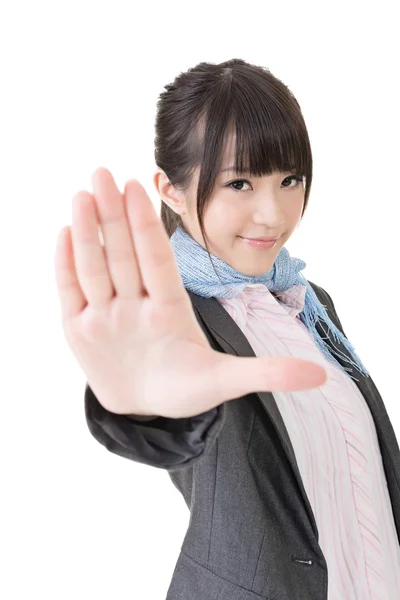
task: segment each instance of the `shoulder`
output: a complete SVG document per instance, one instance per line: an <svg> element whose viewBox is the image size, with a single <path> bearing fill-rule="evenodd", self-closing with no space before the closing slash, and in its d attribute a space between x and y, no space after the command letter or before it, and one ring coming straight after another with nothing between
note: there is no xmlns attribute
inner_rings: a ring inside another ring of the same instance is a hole
<svg viewBox="0 0 400 600"><path fill-rule="evenodd" d="M328 315L338 328L344 333L343 328L338 315L333 301L329 293L322 287L309 280L307 280L310 285L313 289L317 296L319 300L325 307Z"/></svg>
<svg viewBox="0 0 400 600"><path fill-rule="evenodd" d="M326 303L327 302L331 305L333 306L333 302L331 297L329 294L324 288L309 280L307 280L310 285L313 289L319 299L322 303Z"/></svg>

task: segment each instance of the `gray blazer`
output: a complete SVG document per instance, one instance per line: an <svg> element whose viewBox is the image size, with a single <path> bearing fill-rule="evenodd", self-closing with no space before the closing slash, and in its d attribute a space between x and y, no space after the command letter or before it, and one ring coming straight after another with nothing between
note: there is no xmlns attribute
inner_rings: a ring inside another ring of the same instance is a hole
<svg viewBox="0 0 400 600"><path fill-rule="evenodd" d="M104 409L86 384L85 397L85 414L90 433L109 451L134 461L167 470L172 481L183 497L190 511L190 520L165 600L327 600L328 572L326 561L318 543L318 530L312 509L305 491L290 438L272 393L266 392L254 393L232 400L195 417L178 419L158 418L149 422L135 422L123 415L117 415ZM398 442L381 397L372 380L356 372L357 384L368 405L375 423L398 536L400 542L400 454ZM198 320L212 347L221 352L244 357L255 356L250 344L235 322L215 298L207 299L188 292ZM331 298L324 289L310 282L333 322L344 333ZM347 354L343 344L338 344L339 349ZM324 331L317 325L319 335L324 336ZM336 344L332 339L328 341L332 347Z"/></svg>

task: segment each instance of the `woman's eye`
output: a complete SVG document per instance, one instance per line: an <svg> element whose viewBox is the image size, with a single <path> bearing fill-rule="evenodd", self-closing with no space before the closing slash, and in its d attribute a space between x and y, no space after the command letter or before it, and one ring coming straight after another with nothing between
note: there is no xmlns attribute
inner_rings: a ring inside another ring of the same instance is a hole
<svg viewBox="0 0 400 600"><path fill-rule="evenodd" d="M226 187L229 187L239 185L239 187L234 187L230 188L233 189L236 191L243 191L243 188L241 187L243 184L252 185L247 180L241 179L239 179L228 183Z"/></svg>
<svg viewBox="0 0 400 600"><path fill-rule="evenodd" d="M303 180L303 178L302 177L298 177L294 175L293 175L284 179L284 182L288 180L294 181L296 184L297 185L287 186L286 185L283 187L291 187L296 188Z"/></svg>

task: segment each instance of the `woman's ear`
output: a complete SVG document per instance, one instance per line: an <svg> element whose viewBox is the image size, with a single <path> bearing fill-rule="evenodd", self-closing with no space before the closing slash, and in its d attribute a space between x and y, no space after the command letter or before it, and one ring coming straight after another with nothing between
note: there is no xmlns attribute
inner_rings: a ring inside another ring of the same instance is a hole
<svg viewBox="0 0 400 600"><path fill-rule="evenodd" d="M164 171L158 168L153 177L153 181L157 192L161 200L171 208L176 214L182 215L186 213L186 205L183 193L172 185Z"/></svg>

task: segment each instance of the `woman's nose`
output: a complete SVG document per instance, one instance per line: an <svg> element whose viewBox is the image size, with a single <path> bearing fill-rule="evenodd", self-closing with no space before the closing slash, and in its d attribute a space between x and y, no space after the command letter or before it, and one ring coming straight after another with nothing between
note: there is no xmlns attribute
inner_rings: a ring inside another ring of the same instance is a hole
<svg viewBox="0 0 400 600"><path fill-rule="evenodd" d="M284 223L285 219L284 213L280 204L276 198L272 197L263 200L259 203L254 212L254 221L265 225L270 229L277 230Z"/></svg>

